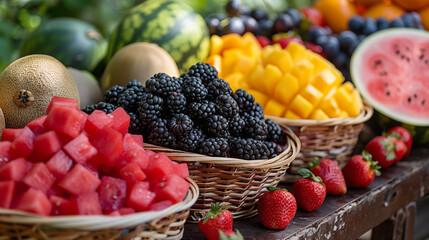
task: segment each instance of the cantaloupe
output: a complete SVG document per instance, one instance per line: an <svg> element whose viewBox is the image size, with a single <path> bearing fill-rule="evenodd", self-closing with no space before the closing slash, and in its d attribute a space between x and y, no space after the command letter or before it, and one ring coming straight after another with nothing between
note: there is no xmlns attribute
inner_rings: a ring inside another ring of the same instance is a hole
<svg viewBox="0 0 429 240"><path fill-rule="evenodd" d="M161 72L168 74L170 76L179 77L179 71L177 66L170 54L156 44L143 42L136 42L123 47L117 52L108 63L101 80L101 86L103 92L115 85L125 86L130 81L137 80L143 83L155 74Z"/></svg>
<svg viewBox="0 0 429 240"><path fill-rule="evenodd" d="M5 120L5 124L7 128L23 128L26 124L35 119L46 114L45 111L52 97L56 96L75 99L79 101L79 93L76 85L71 75L65 66L60 62L51 56L35 54L23 57L16 60L6 67L0 77L0 107L3 111Z"/></svg>

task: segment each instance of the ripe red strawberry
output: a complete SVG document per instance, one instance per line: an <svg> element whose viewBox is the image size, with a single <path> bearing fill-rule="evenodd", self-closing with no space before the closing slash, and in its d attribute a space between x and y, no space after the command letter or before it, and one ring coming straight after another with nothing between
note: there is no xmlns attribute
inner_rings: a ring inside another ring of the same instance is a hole
<svg viewBox="0 0 429 240"><path fill-rule="evenodd" d="M389 138L382 136L376 136L368 142L364 149L365 151L369 152L372 156L373 160L378 162L378 165L382 167L382 168L386 168L390 166L394 163L402 159L405 154L406 150L406 146L404 142L394 138Z"/></svg>
<svg viewBox="0 0 429 240"><path fill-rule="evenodd" d="M321 160L317 158L310 162L307 166L315 175L320 177L325 185L327 194L332 195L343 195L347 193L347 188L345 180L340 168L337 162L333 160L329 159L325 159Z"/></svg>
<svg viewBox="0 0 429 240"><path fill-rule="evenodd" d="M380 176L382 174L379 170L381 166L378 166L376 161L372 161L372 156L367 151L363 151L361 155L355 155L351 157L348 161L346 165L342 170L344 176L348 187L358 188L362 187L366 187L372 183L376 176Z"/></svg>
<svg viewBox="0 0 429 240"><path fill-rule="evenodd" d="M278 43L283 49L287 47L290 42L296 42L301 44L305 44L304 43L301 38L297 37L287 36L288 37L283 36L279 35L281 36L274 36L273 39L273 44L274 44Z"/></svg>
<svg viewBox="0 0 429 240"><path fill-rule="evenodd" d="M325 26L326 24L323 14L317 9L311 7L307 7L300 10L304 15L306 19L310 21L311 22L313 26Z"/></svg>
<svg viewBox="0 0 429 240"><path fill-rule="evenodd" d="M219 236L220 234L219 240L243 240L243 236L241 234L238 230L235 232L231 230L232 231L223 231L219 230Z"/></svg>
<svg viewBox="0 0 429 240"><path fill-rule="evenodd" d="M326 189L321 178L313 174L310 170L305 168L298 169L298 172L303 178L298 179L294 184L292 189L292 193L295 197L297 202L298 207L306 211L310 212L320 207L323 203L325 199L326 195Z"/></svg>
<svg viewBox="0 0 429 240"><path fill-rule="evenodd" d="M266 46L271 44L271 43L270 39L265 36L259 35L257 36L256 37L256 38L262 48Z"/></svg>
<svg viewBox="0 0 429 240"><path fill-rule="evenodd" d="M219 230L224 231L232 231L233 223L232 215L229 210L226 209L229 207L222 207L219 203L213 204L212 202L211 207L211 211L207 212L203 219L200 220L198 226L201 233L209 240L219 240Z"/></svg>
<svg viewBox="0 0 429 240"><path fill-rule="evenodd" d="M399 139L403 140L407 147L407 152L406 150L405 156L408 156L411 150L412 146L412 136L410 132L405 128L401 126L398 126L391 128L386 132L385 136L398 138Z"/></svg>
<svg viewBox="0 0 429 240"><path fill-rule="evenodd" d="M282 189L274 187L268 187L269 191L264 193L260 198L258 204L258 215L261 222L264 226L270 229L284 229L294 217L297 209L297 204L295 199L293 195L285 189Z"/></svg>

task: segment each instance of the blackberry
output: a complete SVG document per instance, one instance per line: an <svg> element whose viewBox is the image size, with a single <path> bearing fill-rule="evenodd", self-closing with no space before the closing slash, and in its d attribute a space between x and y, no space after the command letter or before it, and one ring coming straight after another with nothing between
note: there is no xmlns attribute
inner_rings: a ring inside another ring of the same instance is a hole
<svg viewBox="0 0 429 240"><path fill-rule="evenodd" d="M119 95L119 99L118 100L117 105L124 108L125 110L130 111L135 111L138 109L138 105L143 95L144 91L143 87L133 86L134 87L127 88Z"/></svg>
<svg viewBox="0 0 429 240"><path fill-rule="evenodd" d="M241 114L244 118L250 117L254 117L263 120L264 118L264 111L260 103L253 103L253 104L245 109L244 110Z"/></svg>
<svg viewBox="0 0 429 240"><path fill-rule="evenodd" d="M254 103L255 99L252 95L248 93L244 90L243 89L239 89L234 92L233 97L236 101L241 113L245 110L251 107Z"/></svg>
<svg viewBox="0 0 429 240"><path fill-rule="evenodd" d="M229 95L219 95L216 99L215 104L216 110L216 114L222 115L223 117L227 118L231 118L238 114L239 109L237 104L235 100Z"/></svg>
<svg viewBox="0 0 429 240"><path fill-rule="evenodd" d="M164 73L158 73L156 74L155 74L145 82L145 85L148 90L156 95L165 97L166 96L173 92L177 92L181 91L181 89L180 85L177 81L172 79L171 77Z"/></svg>
<svg viewBox="0 0 429 240"><path fill-rule="evenodd" d="M270 119L266 119L265 122L267 126L267 138L265 138L269 141L277 142L277 143L281 142L282 138L282 131L281 127L277 123Z"/></svg>
<svg viewBox="0 0 429 240"><path fill-rule="evenodd" d="M267 125L263 119L260 119L256 117L250 116L246 118L245 119L245 126L243 130L243 132L249 137L258 140L265 140L267 137Z"/></svg>
<svg viewBox="0 0 429 240"><path fill-rule="evenodd" d="M193 102L189 104L188 111L190 115L193 119L200 120L205 120L209 118L215 114L216 110L216 108L215 103L205 100L201 102Z"/></svg>
<svg viewBox="0 0 429 240"><path fill-rule="evenodd" d="M84 112L88 114L91 114L95 109L96 111L96 109L98 105L98 102L97 104L93 104L85 106L82 110Z"/></svg>
<svg viewBox="0 0 429 240"><path fill-rule="evenodd" d="M283 151L282 147L278 144L274 142L268 141L266 141L264 142L270 152L270 154L269 158L273 158L277 156Z"/></svg>
<svg viewBox="0 0 429 240"><path fill-rule="evenodd" d="M220 115L213 115L206 120L205 124L207 128L206 131L210 136L215 137L228 137L229 135L229 123L227 119Z"/></svg>
<svg viewBox="0 0 429 240"><path fill-rule="evenodd" d="M208 94L207 98L210 100L214 100L220 95L233 95L233 92L229 84L229 83L222 79L217 78L207 84L206 88L208 89Z"/></svg>
<svg viewBox="0 0 429 240"><path fill-rule="evenodd" d="M192 129L194 124L192 120L188 115L181 113L182 114L177 114L173 116L170 120L169 128L171 132L172 132L176 135L180 135L184 134L188 132Z"/></svg>
<svg viewBox="0 0 429 240"><path fill-rule="evenodd" d="M183 80L182 90L187 99L188 102L193 102L200 101L205 99L208 93L208 91L205 87L201 81L201 79L196 77L190 76L186 76Z"/></svg>
<svg viewBox="0 0 429 240"><path fill-rule="evenodd" d="M175 81L180 85L178 86L182 86L183 82L183 77L175 78L177 77L171 77L173 81Z"/></svg>
<svg viewBox="0 0 429 240"><path fill-rule="evenodd" d="M130 117L129 132L133 134L140 134L141 132L141 124L139 116L136 113L132 112L128 112L128 114Z"/></svg>
<svg viewBox="0 0 429 240"><path fill-rule="evenodd" d="M114 105L110 103L100 102L99 104L98 102L96 109L99 110L106 112L108 114L112 113L118 106Z"/></svg>
<svg viewBox="0 0 429 240"><path fill-rule="evenodd" d="M230 142L230 156L233 157L247 160L266 159L267 159L271 156L270 151L265 143L261 141L250 138L243 138L237 137L239 138L232 138Z"/></svg>
<svg viewBox="0 0 429 240"><path fill-rule="evenodd" d="M185 134L180 136L178 136L177 146L176 147L181 150L188 151L194 151L198 146L205 138L203 131L198 127L195 127Z"/></svg>
<svg viewBox="0 0 429 240"><path fill-rule="evenodd" d="M196 77L200 78L205 86L212 81L218 77L218 73L216 69L211 65L207 63L203 63L199 62L189 68L187 75Z"/></svg>
<svg viewBox="0 0 429 240"><path fill-rule="evenodd" d="M238 115L235 115L229 122L229 130L231 135L233 136L237 136L237 137L242 135L242 131L245 125L245 121Z"/></svg>
<svg viewBox="0 0 429 240"><path fill-rule="evenodd" d="M115 85L106 91L104 95L104 101L108 103L111 103L116 105L118 101L120 94L123 92L125 88L123 86Z"/></svg>
<svg viewBox="0 0 429 240"><path fill-rule="evenodd" d="M160 116L162 111L163 99L162 98L151 93L144 93L139 104L138 113L139 116L141 121L142 127L147 127L150 122L154 121Z"/></svg>
<svg viewBox="0 0 429 240"><path fill-rule="evenodd" d="M222 157L226 157L229 152L229 147L228 142L225 138L215 137L213 138L207 138L202 141L199 145L198 150L199 153L204 154L209 156Z"/></svg>
<svg viewBox="0 0 429 240"><path fill-rule="evenodd" d="M166 98L166 103L165 107L168 111L169 112L174 114L175 113L181 113L185 110L186 106L186 99L184 95L182 93L172 92Z"/></svg>
<svg viewBox="0 0 429 240"><path fill-rule="evenodd" d="M157 145L167 147L175 147L175 138L173 134L169 131L168 125L168 121L165 119L161 118L157 118L155 121L151 122L149 129L149 133L147 138L148 142Z"/></svg>
<svg viewBox="0 0 429 240"><path fill-rule="evenodd" d="M143 85L140 81L134 80L132 80L126 84L125 89L131 88L134 87L139 87L139 88L143 87Z"/></svg>

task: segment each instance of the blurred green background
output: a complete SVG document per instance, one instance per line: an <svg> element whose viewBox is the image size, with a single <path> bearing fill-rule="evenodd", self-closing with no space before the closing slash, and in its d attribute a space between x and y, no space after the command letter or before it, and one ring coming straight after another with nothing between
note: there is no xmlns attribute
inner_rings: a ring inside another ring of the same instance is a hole
<svg viewBox="0 0 429 240"><path fill-rule="evenodd" d="M0 73L9 63L18 58L20 44L27 34L37 28L40 24L49 19L57 17L71 17L83 20L95 26L103 35L107 39L119 20L134 6L146 0L0 0ZM251 9L258 8L263 8L272 15L276 15L279 12L283 11L288 7L293 7L308 6L312 0L240 0L243 4ZM191 6L204 17L213 13L220 13L224 12L224 7L228 0L183 0Z"/></svg>

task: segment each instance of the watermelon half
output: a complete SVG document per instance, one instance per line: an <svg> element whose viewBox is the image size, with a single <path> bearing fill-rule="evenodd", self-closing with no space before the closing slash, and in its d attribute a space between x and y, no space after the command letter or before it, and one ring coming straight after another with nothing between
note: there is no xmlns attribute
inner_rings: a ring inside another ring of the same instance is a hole
<svg viewBox="0 0 429 240"><path fill-rule="evenodd" d="M364 40L356 49L351 59L350 69L352 80L362 95L374 108L378 113L375 117L378 123L382 128L386 129L396 125L402 125L410 130L413 135L414 142L422 144L429 143L429 33L423 30L400 28L394 28L375 33Z"/></svg>

